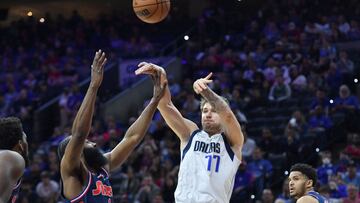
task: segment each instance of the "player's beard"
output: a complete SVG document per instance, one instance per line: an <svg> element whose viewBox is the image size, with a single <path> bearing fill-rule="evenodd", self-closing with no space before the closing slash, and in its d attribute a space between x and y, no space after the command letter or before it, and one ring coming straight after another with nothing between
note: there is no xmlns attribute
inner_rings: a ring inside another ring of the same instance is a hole
<svg viewBox="0 0 360 203"><path fill-rule="evenodd" d="M211 135L219 133L223 132L222 131L221 124L208 123L204 122L202 126L203 126L203 130L209 134Z"/></svg>
<svg viewBox="0 0 360 203"><path fill-rule="evenodd" d="M292 198L298 199L306 194L306 189L304 184L303 188L302 186L301 189L296 192L297 193L289 196Z"/></svg>
<svg viewBox="0 0 360 203"><path fill-rule="evenodd" d="M105 166L108 162L107 158L102 154L98 148L94 147L95 148L84 148L83 155L84 153L84 158L87 165L89 167L94 170L98 172L102 169L101 168Z"/></svg>

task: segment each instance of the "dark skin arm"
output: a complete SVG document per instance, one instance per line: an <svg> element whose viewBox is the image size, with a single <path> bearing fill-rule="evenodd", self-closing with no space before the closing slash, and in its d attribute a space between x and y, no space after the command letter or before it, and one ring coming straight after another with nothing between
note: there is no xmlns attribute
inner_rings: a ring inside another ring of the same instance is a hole
<svg viewBox="0 0 360 203"><path fill-rule="evenodd" d="M131 125L127 131L123 140L110 152L105 155L109 161L109 167L111 172L119 168L124 161L128 158L130 154L134 149L141 141L144 137L150 125L153 116L156 110L160 100L164 94L164 91L166 87L166 84L160 85L160 74L156 74L152 77L154 85L153 96L150 102L145 108L137 120Z"/></svg>
<svg viewBox="0 0 360 203"><path fill-rule="evenodd" d="M105 53L100 50L95 54L92 66L91 75L91 81L87 91L84 99L78 111L73 123L72 130L72 136L65 150L65 152L60 164L60 168L61 176L64 186L64 194L66 198L71 199L75 197L80 194L86 181L84 181L87 175L86 171L83 166L81 162L81 158L84 147L85 142L88 135L90 131L91 123L95 106L96 97L98 89L100 86L103 78L104 66L107 60L105 57Z"/></svg>

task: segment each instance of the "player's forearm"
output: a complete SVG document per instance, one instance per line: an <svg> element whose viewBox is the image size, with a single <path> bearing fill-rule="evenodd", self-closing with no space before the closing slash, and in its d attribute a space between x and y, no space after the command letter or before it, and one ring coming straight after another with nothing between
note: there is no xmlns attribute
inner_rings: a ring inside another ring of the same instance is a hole
<svg viewBox="0 0 360 203"><path fill-rule="evenodd" d="M201 96L208 102L209 102L211 106L215 109L215 111L219 113L220 117L222 113L226 113L227 111L231 111L227 103L218 95L209 88L207 88L201 92Z"/></svg>
<svg viewBox="0 0 360 203"><path fill-rule="evenodd" d="M93 114L95 106L96 97L98 89L98 87L94 87L91 83L87 91L84 99L82 103L74 120L73 126L72 129L73 136L77 136L84 137L86 138L90 130Z"/></svg>
<svg viewBox="0 0 360 203"><path fill-rule="evenodd" d="M163 96L159 102L158 106L159 110L162 108L167 108L168 105L172 103L171 98L171 93L168 86L166 86L165 89L165 91Z"/></svg>
<svg viewBox="0 0 360 203"><path fill-rule="evenodd" d="M125 138L131 138L137 141L137 143L139 143L145 135L149 127L153 116L157 108L159 101L155 101L154 99L151 99L150 103L148 104L139 117L134 123L130 126L125 135Z"/></svg>

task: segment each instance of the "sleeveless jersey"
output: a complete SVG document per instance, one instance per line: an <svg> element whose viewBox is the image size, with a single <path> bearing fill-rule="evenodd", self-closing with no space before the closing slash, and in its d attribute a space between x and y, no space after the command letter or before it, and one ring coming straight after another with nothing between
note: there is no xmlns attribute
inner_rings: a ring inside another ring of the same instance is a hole
<svg viewBox="0 0 360 203"><path fill-rule="evenodd" d="M16 203L20 189L21 182L21 178L17 183L15 187L14 187L11 195L9 199L8 203Z"/></svg>
<svg viewBox="0 0 360 203"><path fill-rule="evenodd" d="M81 194L79 195L75 198L70 200L65 198L63 195L63 188L60 189L62 189L61 193L65 201L65 203L111 203L113 202L112 197L113 197L112 188L109 180L109 176L106 170L102 168L102 172L96 174L89 172L88 175L88 180L87 185Z"/></svg>
<svg viewBox="0 0 360 203"><path fill-rule="evenodd" d="M308 196L312 196L313 197L320 203L329 203L328 200L317 192L313 191L309 191L306 195Z"/></svg>
<svg viewBox="0 0 360 203"><path fill-rule="evenodd" d="M227 141L226 137L222 134L216 134L210 137L205 131L197 130L192 133L186 146L181 152L181 160L178 178L178 184L175 193L175 199L177 203L228 203L232 193L236 172L241 162L235 155Z"/></svg>

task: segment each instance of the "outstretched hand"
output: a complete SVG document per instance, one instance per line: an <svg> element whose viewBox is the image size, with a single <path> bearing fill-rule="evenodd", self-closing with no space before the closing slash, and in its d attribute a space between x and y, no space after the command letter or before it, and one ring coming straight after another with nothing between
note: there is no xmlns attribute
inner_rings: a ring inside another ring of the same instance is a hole
<svg viewBox="0 0 360 203"><path fill-rule="evenodd" d="M210 72L205 78L201 78L197 80L193 83L193 90L194 90L196 94L202 94L200 93L208 88L208 86L207 84L211 83L213 80L210 79L212 75L212 72Z"/></svg>
<svg viewBox="0 0 360 203"><path fill-rule="evenodd" d="M92 65L91 66L91 82L92 86L99 87L101 84L103 78L104 68L105 65L107 61L107 57L106 59L105 54L102 50L100 50L95 53L95 54Z"/></svg>
<svg viewBox="0 0 360 203"><path fill-rule="evenodd" d="M167 81L164 81L162 85L161 80L161 73L160 71L156 71L154 75L153 73L151 76L153 83L154 86L153 91L153 98L156 102L160 101L160 100L164 94L167 85Z"/></svg>
<svg viewBox="0 0 360 203"><path fill-rule="evenodd" d="M160 83L163 89L165 86L166 83L167 85L167 78L165 70L161 67L157 65L152 63L142 62L137 66L139 67L135 72L136 75L145 74L151 75L154 76L158 74L159 75Z"/></svg>

